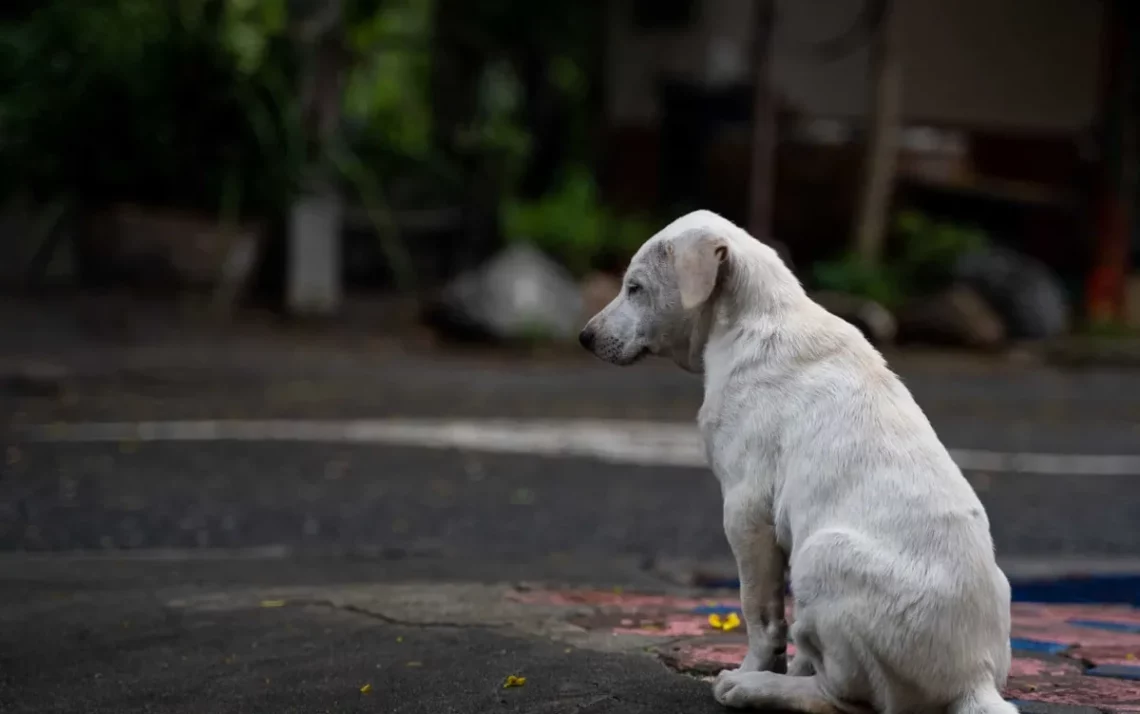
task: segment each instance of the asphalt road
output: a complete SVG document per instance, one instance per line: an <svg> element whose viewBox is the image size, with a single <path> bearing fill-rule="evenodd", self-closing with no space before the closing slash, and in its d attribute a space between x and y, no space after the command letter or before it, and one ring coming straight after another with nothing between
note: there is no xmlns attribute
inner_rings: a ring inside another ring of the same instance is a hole
<svg viewBox="0 0 1140 714"><path fill-rule="evenodd" d="M25 442L18 431L0 432L6 451L0 466L0 550L45 550L286 545L299 548L465 554L497 552L528 556L552 553L627 554L650 560L661 557L725 558L715 483L702 469L610 465L590 460L408 448L297 443L228 443L58 444ZM443 354L424 356L361 350L319 351L201 347L73 354L71 371L43 383L8 382L0 391L0 409L11 425L154 419L265 417L340 418L398 416L556 418L592 417L691 420L700 402L700 381L660 362L625 370L578 358L534 359L523 356ZM1140 454L1140 371L1066 371L1008 366L982 369L901 359L896 366L950 448L1078 454ZM999 554L1008 557L1061 555L1140 555L1140 476L1005 474L968 474L988 508Z"/></svg>
<svg viewBox="0 0 1140 714"><path fill-rule="evenodd" d="M701 381L658 359L624 370L573 353L553 359L514 354L433 353L424 355L358 348L300 349L219 345L122 350L78 349L13 363L22 369L46 370L48 376L27 378L0 363L0 425L84 421L231 418L483 417L554 418L588 417L691 421L701 401ZM968 357L946 356L933 360L902 356L892 362L947 443L956 448L1083 453L1139 454L1140 446L1140 371L1112 369L1073 371L1006 364L954 364Z"/></svg>
<svg viewBox="0 0 1140 714"><path fill-rule="evenodd" d="M486 628L412 628L338 608L308 606L189 611L168 605L178 595L274 585L455 581L587 583L645 589L667 587L654 567L669 560L719 561L727 558L715 482L704 469L608 464L593 460L389 446L267 442L33 443L14 429L0 433L0 709L6 712L421 712L719 712L703 683L677 675L650 658L584 651ZM263 353L230 353L223 365L194 354L180 363L167 356L97 364L46 380L9 379L0 386L0 411L8 424L154 419L262 417L336 418L398 416L550 418L587 417L688 420L700 399L699 383L661 365L623 371L579 360L550 364L519 359L423 359L407 355L377 359L357 354L268 357ZM904 369L903 375L950 447L1088 454L1140 454L1140 373ZM969 474L990 515L999 555L1008 558L1140 556L1140 476ZM265 557L240 560L192 558L234 548L261 548ZM525 688L502 690L501 677L518 671L531 681ZM135 561L133 557L172 548L160 561ZM106 554L106 559L67 559L75 551Z"/></svg>
<svg viewBox="0 0 1140 714"><path fill-rule="evenodd" d="M238 712L261 714L332 712L373 712L385 714L517 714L540 711L597 714L687 714L720 712L703 682L675 674L651 658L583 650L501 629L477 627L417 627L321 603L298 603L272 609L250 604L203 609L171 605L172 600L244 586L270 587L276 584L363 582L425 575L372 562L305 563L268 561L199 563L67 563L23 562L18 569L0 559L0 708L7 714L88 712L92 714ZM510 674L527 677L526 687L503 689L502 682ZM437 577L463 577L451 567L435 571Z"/></svg>
<svg viewBox="0 0 1140 714"><path fill-rule="evenodd" d="M283 545L295 549L358 552L396 552L475 557L489 553L530 558L556 553L575 555L632 555L650 561L660 558L716 559L729 557L721 530L719 493L712 477L703 469L616 465L581 459L464 453L452 450L284 443L26 444L8 447L8 464L0 481L0 549L30 551L88 549L219 548ZM973 477L990 517L1000 556L1140 555L1140 480L1130 476L1066 476L999 474Z"/></svg>

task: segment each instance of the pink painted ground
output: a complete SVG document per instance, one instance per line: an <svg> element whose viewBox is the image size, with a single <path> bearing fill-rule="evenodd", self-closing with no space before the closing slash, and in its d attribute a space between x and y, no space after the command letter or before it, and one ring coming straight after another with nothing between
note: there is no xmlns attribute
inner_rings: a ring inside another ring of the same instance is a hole
<svg viewBox="0 0 1140 714"><path fill-rule="evenodd" d="M1140 611L1128 607L1015 604L1012 611L1013 638L1066 645L1069 649L1059 656L1017 650L1005 694L1010 698L1095 707L1115 712L1140 712L1140 682L1084 675L1086 664L1140 666L1140 633L1075 625L1074 620L1140 626ZM570 618L573 623L589 629L603 629L619 634L671 639L671 643L657 649L659 655L681 670L710 674L739 664L746 650L743 628L725 633L710 626L707 615L692 612L702 606L738 607L738 601L683 598L596 591L543 591L512 594L517 601L571 607L579 613ZM789 656L795 652L789 644Z"/></svg>

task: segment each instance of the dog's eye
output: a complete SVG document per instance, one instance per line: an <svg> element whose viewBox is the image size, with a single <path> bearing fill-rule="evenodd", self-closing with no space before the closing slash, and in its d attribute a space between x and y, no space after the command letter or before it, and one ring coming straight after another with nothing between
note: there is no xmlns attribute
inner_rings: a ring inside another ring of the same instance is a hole
<svg viewBox="0 0 1140 714"><path fill-rule="evenodd" d="M635 283L628 283L627 286L627 293L632 295L641 292L642 288L641 284Z"/></svg>

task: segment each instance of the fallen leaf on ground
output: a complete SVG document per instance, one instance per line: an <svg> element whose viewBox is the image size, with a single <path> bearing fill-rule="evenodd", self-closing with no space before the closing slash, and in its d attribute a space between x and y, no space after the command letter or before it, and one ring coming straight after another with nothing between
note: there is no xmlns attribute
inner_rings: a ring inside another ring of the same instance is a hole
<svg viewBox="0 0 1140 714"><path fill-rule="evenodd" d="M278 600L273 599L269 600L262 600L259 605L263 608L276 608L283 607L287 604L285 600Z"/></svg>
<svg viewBox="0 0 1140 714"><path fill-rule="evenodd" d="M509 675L506 679L503 684L504 689L508 688L521 687L526 684L526 678L513 675Z"/></svg>
<svg viewBox="0 0 1140 714"><path fill-rule="evenodd" d="M364 684L360 689L361 694L370 694L373 688L371 684Z"/></svg>
<svg viewBox="0 0 1140 714"><path fill-rule="evenodd" d="M734 611L723 618L718 614L709 614L708 621L711 627L720 631L727 632L736 629L742 624L739 616Z"/></svg>

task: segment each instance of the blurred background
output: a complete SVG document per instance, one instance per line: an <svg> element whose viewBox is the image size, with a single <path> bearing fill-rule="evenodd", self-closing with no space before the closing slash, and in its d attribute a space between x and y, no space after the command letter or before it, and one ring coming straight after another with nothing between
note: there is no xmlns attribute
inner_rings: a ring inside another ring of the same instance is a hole
<svg viewBox="0 0 1140 714"><path fill-rule="evenodd" d="M6 0L0 12L0 626L0 701L56 702L58 710L134 712L156 691L218 692L234 635L228 625L177 626L168 598L258 584L491 579L598 581L631 589L732 579L716 484L706 471L692 421L701 401L701 381L659 361L621 371L587 356L574 339L587 318L616 295L629 256L663 224L696 207L716 210L778 249L818 302L857 325L887 354L987 506L1002 567L1015 579L1098 572L1127 578L1095 598L1140 603L1140 184L1140 4L1120 0ZM294 675L266 659L265 681L290 681L273 711L330 709L315 683L337 681L339 645L324 660L328 678L310 676L309 642L295 639ZM205 647L201 666L159 667L189 646ZM110 695L92 679L113 671L126 685ZM477 668L486 653L474 645L454 671Z"/></svg>
<svg viewBox="0 0 1140 714"><path fill-rule="evenodd" d="M616 0L610 2L483 0L98 0L8 2L0 26L0 162L3 169L0 366L9 430L76 424L78 444L48 446L41 461L13 444L0 490L0 545L33 550L214 546L468 548L470 536L507 549L726 555L711 482L684 478L640 504L637 479L600 479L587 462L546 461L560 453L690 469L700 454L662 455L637 420L688 430L700 400L700 382L662 363L621 371L594 361L574 344L580 325L616 293L628 257L659 227L692 208L715 209L779 249L818 301L863 329L890 357L965 468L983 481L1002 553L1027 556L1139 554L1140 455L1140 273L1136 273L1140 28L1134 4L1085 0ZM234 426L236 419L327 420L333 432ZM414 428L349 436L355 419L428 419ZM141 425L189 419L213 426L142 439ZM125 424L117 451L83 430L96 421ZM516 453L490 475L462 460L481 452ZM594 525L554 530L545 546L515 536L562 522ZM691 532L652 515L667 504L691 518ZM359 458L363 493L350 497L342 477ZM564 477L533 482L519 472L564 467ZM151 440L154 462L126 456ZM580 420L625 419L591 432ZM214 433L202 450L176 441ZM442 428L445 419L461 420L466 436ZM598 499L629 507L597 510Z"/></svg>
<svg viewBox="0 0 1140 714"><path fill-rule="evenodd" d="M477 278L507 255L509 272L555 271L546 301L568 300L569 282L586 287L593 306L617 288L615 278L638 245L664 223L694 207L716 210L779 247L823 302L855 319L877 304L876 338L985 348L1082 332L1128 332L1140 317L1140 289L1129 267L1140 243L1131 218L1136 201L1136 65L1131 4L1080 0L976 2L625 0L604 3L435 0L180 0L11 3L3 11L2 89L4 193L0 281L10 294L147 294L147 301L176 300L224 314L256 306L290 317L336 317L358 303L400 297L370 325L378 333L412 312L444 331L514 339L474 305L452 306L457 277ZM554 317L515 315L533 337L565 337ZM477 297L494 292L488 285L465 284ZM589 312L563 302L553 313Z"/></svg>

